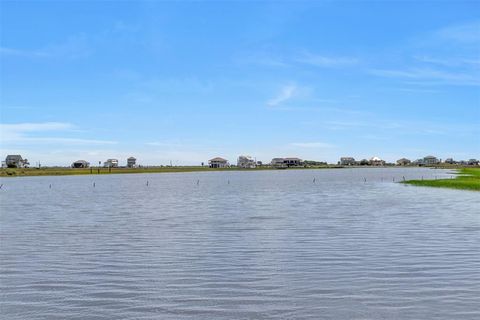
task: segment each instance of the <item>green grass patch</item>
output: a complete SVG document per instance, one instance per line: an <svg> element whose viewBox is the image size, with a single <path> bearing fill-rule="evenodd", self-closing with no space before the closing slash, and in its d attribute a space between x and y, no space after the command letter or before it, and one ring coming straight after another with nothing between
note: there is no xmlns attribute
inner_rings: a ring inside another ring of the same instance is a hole
<svg viewBox="0 0 480 320"><path fill-rule="evenodd" d="M418 186L435 187L448 188L468 190L476 191L480 191L480 168L461 168L459 172L458 176L453 179L424 180L413 180L405 181L404 183Z"/></svg>

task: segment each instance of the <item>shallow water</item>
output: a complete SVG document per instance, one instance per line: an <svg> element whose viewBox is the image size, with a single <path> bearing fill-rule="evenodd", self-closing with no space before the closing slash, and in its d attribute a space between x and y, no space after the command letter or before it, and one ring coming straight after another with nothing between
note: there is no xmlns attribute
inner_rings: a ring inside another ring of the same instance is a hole
<svg viewBox="0 0 480 320"><path fill-rule="evenodd" d="M31 177L2 179L3 187L0 191L0 319L375 319L480 319L480 193L409 186L392 182L413 178L444 177L448 171L425 169L377 169L291 170L248 172L218 172L130 175Z"/></svg>

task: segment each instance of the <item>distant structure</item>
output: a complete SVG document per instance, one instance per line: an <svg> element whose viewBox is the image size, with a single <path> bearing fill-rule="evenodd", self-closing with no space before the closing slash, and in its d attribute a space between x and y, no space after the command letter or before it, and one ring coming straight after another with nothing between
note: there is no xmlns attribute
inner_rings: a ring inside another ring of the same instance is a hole
<svg viewBox="0 0 480 320"><path fill-rule="evenodd" d="M211 159L208 161L210 169L211 168L223 168L228 167L228 160L224 159L220 157L216 157L212 159Z"/></svg>
<svg viewBox="0 0 480 320"><path fill-rule="evenodd" d="M357 164L357 163L353 157L341 157L339 163L340 165L345 166L352 166Z"/></svg>
<svg viewBox="0 0 480 320"><path fill-rule="evenodd" d="M440 161L434 156L427 156L423 158L423 165L435 165L440 163Z"/></svg>
<svg viewBox="0 0 480 320"><path fill-rule="evenodd" d="M136 165L136 161L137 159L133 157L129 157L127 160L127 167L130 168L134 168L138 165Z"/></svg>
<svg viewBox="0 0 480 320"><path fill-rule="evenodd" d="M444 162L447 164L456 164L456 161L452 158L447 158Z"/></svg>
<svg viewBox="0 0 480 320"><path fill-rule="evenodd" d="M383 166L385 165L385 161L381 159L378 157L373 157L369 160L369 164L372 166Z"/></svg>
<svg viewBox="0 0 480 320"><path fill-rule="evenodd" d="M274 158L272 159L270 164L275 167L286 167L284 158Z"/></svg>
<svg viewBox="0 0 480 320"><path fill-rule="evenodd" d="M118 167L119 164L118 159L106 159L108 160L104 162L104 167L110 168L114 168Z"/></svg>
<svg viewBox="0 0 480 320"><path fill-rule="evenodd" d="M24 159L20 156L22 155L7 155L5 162L5 166L9 168L27 168L29 165L29 163L27 159Z"/></svg>
<svg viewBox="0 0 480 320"><path fill-rule="evenodd" d="M271 165L275 167L292 167L304 165L302 159L294 157L290 157L292 158L273 158L271 162Z"/></svg>
<svg viewBox="0 0 480 320"><path fill-rule="evenodd" d="M240 168L254 168L256 167L256 163L254 159L251 158L253 157L248 156L244 156L242 155L238 157L237 162L237 166Z"/></svg>
<svg viewBox="0 0 480 320"><path fill-rule="evenodd" d="M74 162L73 162L71 166L73 168L88 168L90 165L90 163L84 160L78 160Z"/></svg>
<svg viewBox="0 0 480 320"><path fill-rule="evenodd" d="M469 159L468 161L468 165L472 165L477 166L480 164L480 161L476 159Z"/></svg>
<svg viewBox="0 0 480 320"><path fill-rule="evenodd" d="M406 166L411 164L411 161L410 160L405 158L402 158L396 161L396 162L398 166Z"/></svg>

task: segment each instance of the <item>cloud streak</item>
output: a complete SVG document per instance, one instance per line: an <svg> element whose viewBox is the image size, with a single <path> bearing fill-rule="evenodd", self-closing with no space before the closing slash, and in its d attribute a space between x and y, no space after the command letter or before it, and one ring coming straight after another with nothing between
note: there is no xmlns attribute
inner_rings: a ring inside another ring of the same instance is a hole
<svg viewBox="0 0 480 320"><path fill-rule="evenodd" d="M267 101L267 105L271 107L274 107L279 105L291 99L295 96L298 91L298 90L297 86L293 85L288 85L283 87L279 93L274 97Z"/></svg>
<svg viewBox="0 0 480 320"><path fill-rule="evenodd" d="M3 144L36 143L74 144L76 145L89 144L99 145L116 144L116 141L78 138L62 137L39 137L38 135L44 132L60 132L64 133L73 131L76 127L70 123L62 122L45 122L41 123L27 123L5 124L0 124L0 142Z"/></svg>

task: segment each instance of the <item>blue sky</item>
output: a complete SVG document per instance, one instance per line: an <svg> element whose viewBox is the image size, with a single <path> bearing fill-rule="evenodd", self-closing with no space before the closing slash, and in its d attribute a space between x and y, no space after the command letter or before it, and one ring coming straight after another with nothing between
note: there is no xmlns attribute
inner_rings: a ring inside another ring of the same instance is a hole
<svg viewBox="0 0 480 320"><path fill-rule="evenodd" d="M480 158L480 1L373 2L363 1L173 1L123 2L105 1L1 1L0 6L0 79L1 135L0 156L20 153L34 164L39 161L44 165L67 165L80 158L94 163L116 157L123 163L133 154L141 164L199 164L217 155L234 162L239 154L246 154L268 162L274 157L295 156L305 159L334 162L344 155L360 159L378 156L392 162L401 157L415 159L431 154L443 158L452 157L459 159Z"/></svg>

